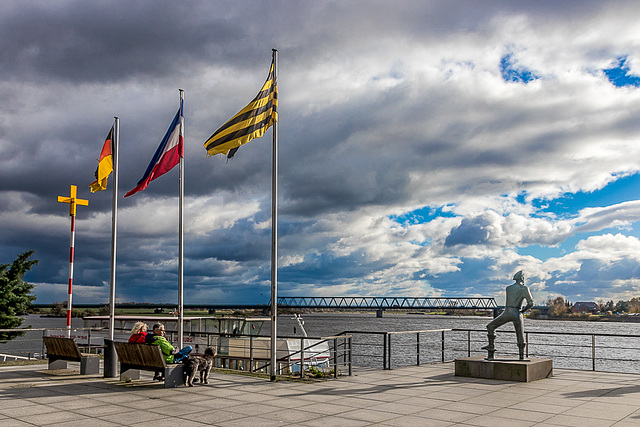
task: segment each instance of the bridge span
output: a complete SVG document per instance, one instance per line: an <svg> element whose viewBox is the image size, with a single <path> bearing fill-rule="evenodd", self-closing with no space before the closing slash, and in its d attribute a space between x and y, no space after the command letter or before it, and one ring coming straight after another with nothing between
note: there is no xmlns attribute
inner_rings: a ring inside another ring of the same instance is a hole
<svg viewBox="0 0 640 427"><path fill-rule="evenodd" d="M376 309L378 317L382 317L383 311L389 309L481 309L491 310L496 309L497 305L494 298L474 297L278 297L278 306L282 308L306 308L329 309Z"/></svg>

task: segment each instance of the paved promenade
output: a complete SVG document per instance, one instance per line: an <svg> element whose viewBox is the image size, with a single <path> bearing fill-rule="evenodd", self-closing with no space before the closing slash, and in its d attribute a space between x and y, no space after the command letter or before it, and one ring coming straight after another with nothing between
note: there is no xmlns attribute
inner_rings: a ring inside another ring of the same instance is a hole
<svg viewBox="0 0 640 427"><path fill-rule="evenodd" d="M109 426L129 425L173 427L199 425L230 426L430 426L525 426L538 425L581 426L640 426L640 375L599 373L556 369L554 377L530 383L516 383L455 377L452 363L395 369L390 371L374 370L356 370L354 376L314 383L283 381L272 383L264 379L231 374L211 373L211 385L165 389L143 371L143 380L130 384L94 376L64 373L50 374L44 365L0 368L0 425L4 427L35 425L76 425Z"/></svg>

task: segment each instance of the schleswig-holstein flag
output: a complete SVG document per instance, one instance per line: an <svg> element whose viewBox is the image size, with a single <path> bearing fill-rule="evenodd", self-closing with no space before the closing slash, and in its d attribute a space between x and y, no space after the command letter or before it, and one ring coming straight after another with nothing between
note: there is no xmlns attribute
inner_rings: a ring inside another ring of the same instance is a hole
<svg viewBox="0 0 640 427"><path fill-rule="evenodd" d="M272 61L269 76L257 96L244 108L214 132L204 144L208 156L219 154L227 155L228 160L232 158L240 146L255 138L261 137L269 127L277 121L277 83L274 78L274 62Z"/></svg>
<svg viewBox="0 0 640 427"><path fill-rule="evenodd" d="M184 138L182 132L184 120L182 112L182 104L155 153L147 169L135 188L134 188L123 197L127 197L145 189L151 181L159 177L170 170L180 162L180 158L184 156Z"/></svg>
<svg viewBox="0 0 640 427"><path fill-rule="evenodd" d="M113 170L112 149L114 128L113 125L103 145L98 161L98 166L95 172L95 176L96 180L89 185L92 193L97 191L101 191L107 189L107 179Z"/></svg>

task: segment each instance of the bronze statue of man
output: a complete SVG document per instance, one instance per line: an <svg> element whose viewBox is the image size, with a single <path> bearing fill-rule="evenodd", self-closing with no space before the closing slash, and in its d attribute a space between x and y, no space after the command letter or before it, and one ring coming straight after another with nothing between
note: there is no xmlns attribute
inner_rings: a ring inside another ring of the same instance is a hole
<svg viewBox="0 0 640 427"><path fill-rule="evenodd" d="M487 325L488 340L489 344L481 348L488 351L488 360L494 359L495 351L494 343L495 341L495 329L509 322L513 322L515 328L520 360L524 360L525 341L524 338L524 322L523 313L533 306L533 299L530 291L528 287L524 285L524 272L518 271L512 279L516 282L506 288L506 308L502 313ZM526 298L527 303L523 308L522 303Z"/></svg>

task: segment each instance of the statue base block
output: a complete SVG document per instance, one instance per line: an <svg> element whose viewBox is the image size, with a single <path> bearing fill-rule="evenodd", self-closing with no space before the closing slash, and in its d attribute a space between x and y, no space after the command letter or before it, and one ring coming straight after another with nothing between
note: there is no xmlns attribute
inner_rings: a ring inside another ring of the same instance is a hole
<svg viewBox="0 0 640 427"><path fill-rule="evenodd" d="M476 356L472 357L455 360L455 375L458 376L501 380L510 381L529 382L553 376L552 360L548 359L532 358L526 361L522 361L518 359L498 358L491 360L486 360L485 356Z"/></svg>

